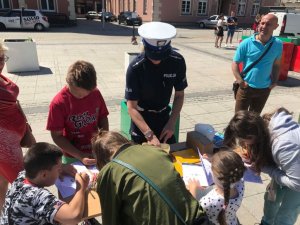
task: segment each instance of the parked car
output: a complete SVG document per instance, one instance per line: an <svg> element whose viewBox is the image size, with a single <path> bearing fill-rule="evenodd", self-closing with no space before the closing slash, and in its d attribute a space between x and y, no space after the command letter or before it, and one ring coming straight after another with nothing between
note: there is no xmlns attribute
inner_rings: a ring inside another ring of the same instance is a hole
<svg viewBox="0 0 300 225"><path fill-rule="evenodd" d="M88 11L85 16L86 19L88 20L99 19L99 14L95 11Z"/></svg>
<svg viewBox="0 0 300 225"><path fill-rule="evenodd" d="M215 28L217 24L218 19L218 15L213 15L208 18L202 19L196 22L200 28ZM228 17L228 16L224 16L224 21L226 24ZM227 25L224 25L224 30L227 30Z"/></svg>
<svg viewBox="0 0 300 225"><path fill-rule="evenodd" d="M69 17L65 14L63 13L59 13L46 11L42 11L43 15L47 16L50 27L57 26L61 26L70 25L70 21Z"/></svg>
<svg viewBox="0 0 300 225"><path fill-rule="evenodd" d="M29 9L12 9L2 16L0 16L0 30L9 29L34 29L38 31L41 31L47 28L49 28L49 25L48 18L42 14L39 10Z"/></svg>
<svg viewBox="0 0 300 225"><path fill-rule="evenodd" d="M135 14L137 13L133 12L128 11L124 12L121 12L118 16L118 22L119 24L124 23L126 25L141 25L142 23L142 18L139 16Z"/></svg>
<svg viewBox="0 0 300 225"><path fill-rule="evenodd" d="M111 12L104 12L104 17L106 22L117 22L117 17ZM100 12L99 15L100 20L102 20L102 12Z"/></svg>

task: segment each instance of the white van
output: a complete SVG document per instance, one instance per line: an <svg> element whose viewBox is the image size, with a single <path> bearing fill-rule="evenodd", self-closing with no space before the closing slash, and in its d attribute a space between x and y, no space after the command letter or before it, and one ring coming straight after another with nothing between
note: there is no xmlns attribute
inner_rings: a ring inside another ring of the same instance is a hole
<svg viewBox="0 0 300 225"><path fill-rule="evenodd" d="M278 12L270 12L273 14L277 16L278 18L278 22L279 26L277 28L273 33L274 36L288 36L286 35L293 36L300 35L300 13L296 13Z"/></svg>

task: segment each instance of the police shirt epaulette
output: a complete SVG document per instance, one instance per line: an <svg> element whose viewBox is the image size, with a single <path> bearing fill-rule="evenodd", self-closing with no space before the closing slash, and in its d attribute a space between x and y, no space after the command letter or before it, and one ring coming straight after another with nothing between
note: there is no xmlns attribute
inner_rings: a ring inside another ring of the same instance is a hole
<svg viewBox="0 0 300 225"><path fill-rule="evenodd" d="M139 64L144 62L146 59L145 57L140 58L142 59L137 59L139 60L135 62L132 66L132 68L134 68L139 65Z"/></svg>
<svg viewBox="0 0 300 225"><path fill-rule="evenodd" d="M183 58L180 54L173 51L172 53L171 51L170 57L177 59L178 59L182 60Z"/></svg>

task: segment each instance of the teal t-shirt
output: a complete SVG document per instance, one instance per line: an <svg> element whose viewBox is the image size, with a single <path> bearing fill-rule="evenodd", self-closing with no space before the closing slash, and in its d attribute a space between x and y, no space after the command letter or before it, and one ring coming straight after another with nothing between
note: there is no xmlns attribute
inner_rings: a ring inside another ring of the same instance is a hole
<svg viewBox="0 0 300 225"><path fill-rule="evenodd" d="M274 37L273 37L264 45L255 39L256 33L254 35L242 41L236 51L235 55L233 59L234 62L243 62L243 70L259 58L262 53L266 50L272 41L273 44L265 56L248 72L244 78L244 80L248 83L250 87L260 89L269 87L271 84L271 74L274 61L281 58L283 47L282 41Z"/></svg>

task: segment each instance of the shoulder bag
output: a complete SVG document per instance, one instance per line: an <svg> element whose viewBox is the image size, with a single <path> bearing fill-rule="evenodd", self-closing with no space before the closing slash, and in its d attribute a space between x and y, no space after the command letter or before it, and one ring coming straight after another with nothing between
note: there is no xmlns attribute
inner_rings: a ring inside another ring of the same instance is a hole
<svg viewBox="0 0 300 225"><path fill-rule="evenodd" d="M125 167L130 170L136 174L140 177L152 187L158 194L174 213L182 223L182 224L187 225L187 224L176 208L172 203L170 199L166 196L156 184L146 176L139 170L131 165L120 160L115 158L116 159L112 159L112 162L114 162ZM196 218L194 222L193 221L193 225L207 225L211 224L206 216L204 216L200 218Z"/></svg>
<svg viewBox="0 0 300 225"><path fill-rule="evenodd" d="M244 79L245 75L262 59L267 53L273 44L273 40L269 45L268 47L262 54L259 58L250 65L243 71L240 74L242 79ZM240 85L237 81L234 81L233 84L232 89L234 93L234 97L236 100L236 95L239 88L239 84Z"/></svg>

